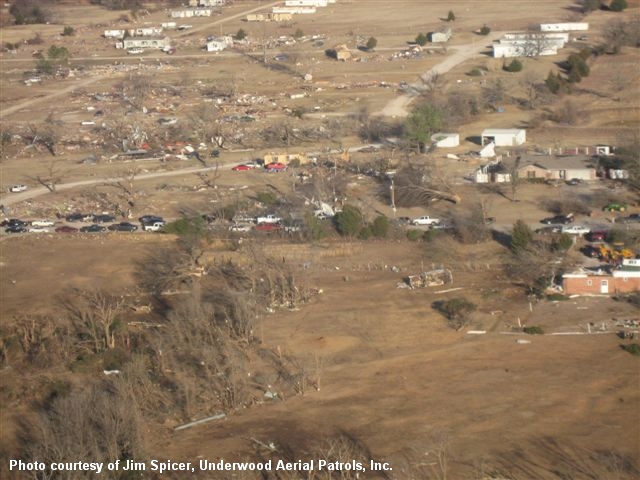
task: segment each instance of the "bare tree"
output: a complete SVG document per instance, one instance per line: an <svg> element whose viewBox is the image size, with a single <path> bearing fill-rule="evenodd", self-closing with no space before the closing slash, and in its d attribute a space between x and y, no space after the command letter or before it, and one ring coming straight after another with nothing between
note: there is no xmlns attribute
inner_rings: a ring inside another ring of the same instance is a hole
<svg viewBox="0 0 640 480"><path fill-rule="evenodd" d="M69 315L73 326L84 347L95 353L99 353L105 350L115 348L116 344L115 330L117 326L119 315L122 311L125 302L123 297L112 295L99 290L82 290L76 289L71 291L60 300Z"/></svg>
<svg viewBox="0 0 640 480"><path fill-rule="evenodd" d="M137 201L138 193L135 187L135 179L138 172L138 168L134 166L119 175L117 180L105 185L116 189L116 197L118 200L115 204L117 213L121 215L125 218L131 218L131 213Z"/></svg>
<svg viewBox="0 0 640 480"><path fill-rule="evenodd" d="M529 30L524 35L522 39L520 39L517 49L518 56L527 57L537 57L543 54L553 46L553 40L551 40L545 32Z"/></svg>
<svg viewBox="0 0 640 480"><path fill-rule="evenodd" d="M52 160L48 162L46 169L46 174L44 175L29 176L29 178L35 181L46 188L52 193L56 193L56 187L62 180L60 163L56 160Z"/></svg>
<svg viewBox="0 0 640 480"><path fill-rule="evenodd" d="M422 205L426 205L435 200L445 200L454 203L459 203L462 199L454 190L448 178L438 169L433 166L420 167L412 165L408 165L397 172L394 181L395 204L398 206L404 206L409 207Z"/></svg>

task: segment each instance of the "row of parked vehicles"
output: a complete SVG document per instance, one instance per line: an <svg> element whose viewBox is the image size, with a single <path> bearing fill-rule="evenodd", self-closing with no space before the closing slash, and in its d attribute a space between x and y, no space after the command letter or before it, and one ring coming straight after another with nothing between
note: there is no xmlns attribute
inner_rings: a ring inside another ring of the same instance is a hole
<svg viewBox="0 0 640 480"><path fill-rule="evenodd" d="M78 232L87 233L98 233L107 231L118 232L134 232L139 230L156 232L161 230L166 223L162 217L151 215L146 215L139 218L140 226L129 222L112 223L117 219L113 216L104 214L95 215L91 214L74 213L65 217L66 221L71 223L78 222L91 222L91 225L84 225L80 227L75 227L68 225L60 225L53 229L57 233L74 233ZM36 233L50 233L57 222L50 220L40 220L26 221L18 219L9 219L0 223L5 229L5 233L23 233L27 232ZM106 223L112 224L105 226Z"/></svg>

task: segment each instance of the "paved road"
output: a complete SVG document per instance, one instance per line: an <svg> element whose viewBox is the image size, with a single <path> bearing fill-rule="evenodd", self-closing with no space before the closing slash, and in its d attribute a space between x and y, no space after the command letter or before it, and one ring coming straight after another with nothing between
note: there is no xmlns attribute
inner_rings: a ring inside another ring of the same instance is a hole
<svg viewBox="0 0 640 480"><path fill-rule="evenodd" d="M169 171L142 174L136 175L135 180L141 180L177 176L214 170L217 168L220 170L229 170L236 164L229 164L227 165L205 167L192 167ZM44 187L36 187L23 192L4 195L0 197L0 201L3 205L8 206L49 193L48 189ZM56 191L62 191L83 186L110 184L119 181L125 180L125 177L107 177L95 179L83 180L56 185Z"/></svg>
<svg viewBox="0 0 640 480"><path fill-rule="evenodd" d="M489 35L481 38L475 43L448 47L455 52L442 61L423 74L421 78L426 81L435 75L443 75L458 65L472 58L477 55L496 39L500 37L505 32L493 32ZM380 111L375 113L379 115L397 117L405 117L408 113L407 108L412 101L419 95L421 90L425 87L421 80L420 82L409 85L409 92L392 100Z"/></svg>

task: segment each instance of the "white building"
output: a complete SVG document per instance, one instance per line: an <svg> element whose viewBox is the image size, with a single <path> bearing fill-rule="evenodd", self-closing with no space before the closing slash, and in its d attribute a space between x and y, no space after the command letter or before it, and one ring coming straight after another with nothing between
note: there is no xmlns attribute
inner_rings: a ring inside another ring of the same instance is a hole
<svg viewBox="0 0 640 480"><path fill-rule="evenodd" d="M481 135L481 144L485 145L492 142L497 146L515 146L524 144L526 141L526 129L485 129Z"/></svg>
<svg viewBox="0 0 640 480"><path fill-rule="evenodd" d="M210 7L223 6L227 4L227 0L189 0L189 6L194 7Z"/></svg>
<svg viewBox="0 0 640 480"><path fill-rule="evenodd" d="M234 40L229 36L225 36L223 37L217 37L211 38L207 41L206 48L208 52L218 52L222 51L232 44Z"/></svg>
<svg viewBox="0 0 640 480"><path fill-rule="evenodd" d="M103 34L104 38L113 38L120 39L124 38L126 30L125 32L124 28L119 30L105 30Z"/></svg>
<svg viewBox="0 0 640 480"><path fill-rule="evenodd" d="M437 133L431 136L431 140L435 145L436 147L443 148L450 148L459 146L460 142L459 134L455 133Z"/></svg>
<svg viewBox="0 0 640 480"><path fill-rule="evenodd" d="M571 22L569 23L563 23L541 24L539 29L544 32L557 32L580 31L587 31L589 28L589 23Z"/></svg>
<svg viewBox="0 0 640 480"><path fill-rule="evenodd" d="M316 7L272 7L272 13L277 14L312 14L316 13Z"/></svg>
<svg viewBox="0 0 640 480"><path fill-rule="evenodd" d="M328 0L285 0L285 7L326 7L328 4Z"/></svg>
<svg viewBox="0 0 640 480"><path fill-rule="evenodd" d="M208 17L212 15L213 11L211 8L194 8L192 9L174 10L169 14L173 18L181 18L202 17Z"/></svg>
<svg viewBox="0 0 640 480"><path fill-rule="evenodd" d="M445 27L437 31L429 33L429 40L433 43L440 43L447 42L451 38L452 34L452 29L449 27Z"/></svg>
<svg viewBox="0 0 640 480"><path fill-rule="evenodd" d="M121 44L123 49L139 48L143 48L162 49L170 47L170 41L169 37L129 37L124 39Z"/></svg>
<svg viewBox="0 0 640 480"><path fill-rule="evenodd" d="M161 24L161 25L163 29L176 29L177 27L177 26L176 22L165 22Z"/></svg>
<svg viewBox="0 0 640 480"><path fill-rule="evenodd" d="M280 13L257 13L255 14L248 14L245 19L249 22L267 22L272 21L276 22L287 21L291 21L294 15L287 13L288 14Z"/></svg>
<svg viewBox="0 0 640 480"><path fill-rule="evenodd" d="M554 55L558 53L558 49L563 48L569 40L569 33L563 32L516 32L505 34L497 41L492 44L494 58L515 57L531 57L547 55Z"/></svg>
<svg viewBox="0 0 640 480"><path fill-rule="evenodd" d="M135 36L161 36L163 29L162 27L140 27L138 28L128 30L130 36Z"/></svg>

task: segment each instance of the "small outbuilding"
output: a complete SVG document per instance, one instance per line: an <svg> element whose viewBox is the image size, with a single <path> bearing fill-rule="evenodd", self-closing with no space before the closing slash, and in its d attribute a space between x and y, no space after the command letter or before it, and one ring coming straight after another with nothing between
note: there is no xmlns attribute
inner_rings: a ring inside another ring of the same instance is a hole
<svg viewBox="0 0 640 480"><path fill-rule="evenodd" d="M624 293L636 292L640 292L640 260L636 259L625 259L618 268L607 267L606 269L592 270L583 269L570 273L564 274L562 278L562 284L565 295L612 295Z"/></svg>
<svg viewBox="0 0 640 480"><path fill-rule="evenodd" d="M430 32L428 36L430 42L435 43L441 43L448 42L452 35L452 31L451 27L446 26L439 30L434 32Z"/></svg>
<svg viewBox="0 0 640 480"><path fill-rule="evenodd" d="M441 148L449 148L456 147L460 145L460 138L458 133L437 133L431 136L431 140L436 147Z"/></svg>
<svg viewBox="0 0 640 480"><path fill-rule="evenodd" d="M516 146L524 144L526 141L526 129L485 129L481 135L481 144L484 145L492 142L497 146Z"/></svg>

